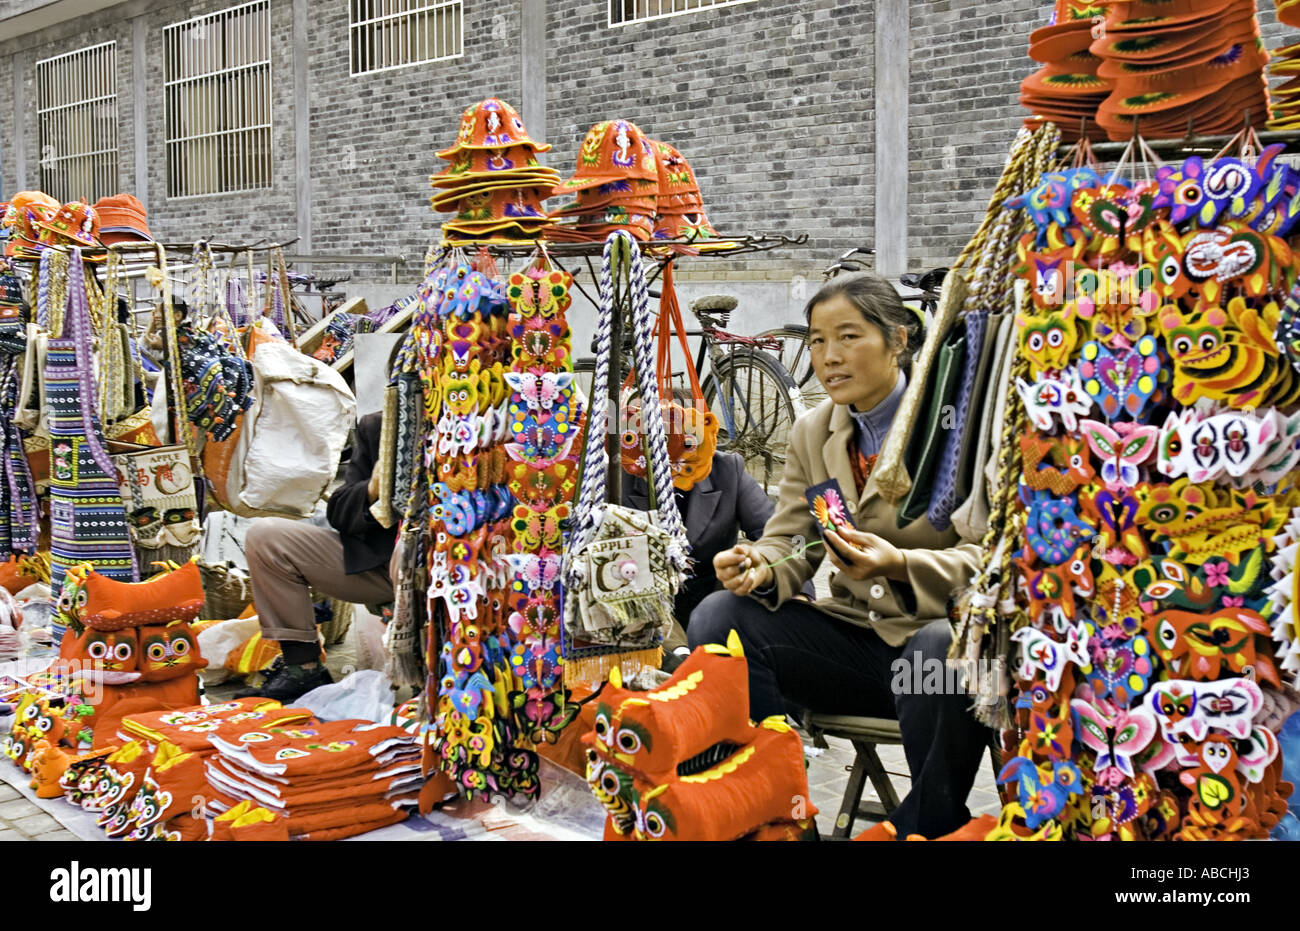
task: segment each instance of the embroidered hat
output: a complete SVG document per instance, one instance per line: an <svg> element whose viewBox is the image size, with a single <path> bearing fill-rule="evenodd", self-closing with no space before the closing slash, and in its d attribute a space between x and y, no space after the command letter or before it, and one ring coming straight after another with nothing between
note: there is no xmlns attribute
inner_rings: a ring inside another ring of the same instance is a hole
<svg viewBox="0 0 1300 931"><path fill-rule="evenodd" d="M94 208L82 201L73 201L62 206L44 220L36 223L38 229L40 241L46 244L67 244L87 246L98 246L99 217Z"/></svg>
<svg viewBox="0 0 1300 931"><path fill-rule="evenodd" d="M464 150L452 158L452 163L443 171L430 176L430 186L441 189L450 188L503 178L515 178L526 174L538 176L539 180L549 179L549 187L559 181L559 172L542 165L536 158L532 149L527 146L514 146L502 149L478 149Z"/></svg>
<svg viewBox="0 0 1300 931"><path fill-rule="evenodd" d="M38 191L23 191L14 195L7 207L0 225L10 230L10 236L5 248L5 256L10 257L31 253L39 248L40 232L38 225L61 208L59 202L45 193Z"/></svg>
<svg viewBox="0 0 1300 931"><path fill-rule="evenodd" d="M543 225L550 221L541 205L540 190L533 188L506 188L474 195L459 201L459 213L450 223L462 227L487 224L498 225L504 222L513 222L523 224Z"/></svg>
<svg viewBox="0 0 1300 931"><path fill-rule="evenodd" d="M99 238L106 246L124 242L153 241L153 236L147 224L147 212L141 202L131 194L121 193L102 198L93 205L99 216Z"/></svg>
<svg viewBox="0 0 1300 931"><path fill-rule="evenodd" d="M1087 48L1092 40L1091 31L1094 19L1106 16L1108 9L1103 3L1080 0L1057 0L1049 24L1034 30L1030 35L1029 53L1031 58L1042 63L1050 63Z"/></svg>
<svg viewBox="0 0 1300 931"><path fill-rule="evenodd" d="M641 179L658 183L658 171L654 153L648 140L636 125L627 120L609 120L594 125L587 133L580 148L575 175L556 186L552 194L558 196L625 179Z"/></svg>
<svg viewBox="0 0 1300 931"><path fill-rule="evenodd" d="M1236 2L1236 0L1133 0L1129 2L1111 4L1105 27L1107 32L1120 31L1147 32L1168 27L1200 22L1215 18ZM1253 13L1254 3L1248 5Z"/></svg>
<svg viewBox="0 0 1300 931"><path fill-rule="evenodd" d="M462 115L456 142L453 146L436 153L439 158L449 159L465 150L483 149L487 150L500 149L516 146L527 146L536 152L550 151L551 145L534 142L529 136L523 122L518 113L512 106L497 98L488 98L467 108Z"/></svg>

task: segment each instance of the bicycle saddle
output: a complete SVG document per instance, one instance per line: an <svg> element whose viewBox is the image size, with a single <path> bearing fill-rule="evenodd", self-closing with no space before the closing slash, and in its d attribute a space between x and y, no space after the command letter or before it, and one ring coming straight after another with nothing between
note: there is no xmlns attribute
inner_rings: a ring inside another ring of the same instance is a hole
<svg viewBox="0 0 1300 931"><path fill-rule="evenodd" d="M704 312L715 312L728 313L738 307L738 298L733 295L706 295L691 301L690 310L695 313Z"/></svg>

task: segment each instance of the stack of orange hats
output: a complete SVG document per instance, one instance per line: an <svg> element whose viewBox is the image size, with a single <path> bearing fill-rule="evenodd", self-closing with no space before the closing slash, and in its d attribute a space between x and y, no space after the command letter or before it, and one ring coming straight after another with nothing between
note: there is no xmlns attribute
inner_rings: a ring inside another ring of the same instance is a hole
<svg viewBox="0 0 1300 931"><path fill-rule="evenodd" d="M1300 41L1272 51L1271 74L1285 79L1283 83L1273 88L1271 93L1273 99L1272 118L1268 124L1268 129L1284 131L1300 128ZM1277 18L1281 23L1300 28L1300 0L1276 0Z"/></svg>
<svg viewBox="0 0 1300 931"><path fill-rule="evenodd" d="M552 218L574 221L551 228L546 237L555 240L580 241L603 241L610 232L623 229L644 242L651 239L655 230L655 218L658 210L659 172L656 156L651 143L636 125L626 120L609 120L597 124L589 130L580 148L575 175L555 186L553 196L576 195L575 201L551 213Z"/></svg>
<svg viewBox="0 0 1300 931"><path fill-rule="evenodd" d="M1094 19L1105 16L1107 8L1095 0L1056 0L1050 24L1035 30L1030 35L1029 56L1044 65L1021 82L1020 103L1036 115L1025 122L1032 127L1044 119L1059 124L1064 141L1076 141L1081 130L1096 133L1095 117L1098 107L1111 91L1114 82L1098 74L1102 60L1090 50Z"/></svg>
<svg viewBox="0 0 1300 931"><path fill-rule="evenodd" d="M40 191L23 191L15 194L6 207L0 225L9 232L4 253L6 257L31 257L39 253L42 233L41 225L60 210L61 206L56 199Z"/></svg>
<svg viewBox="0 0 1300 931"><path fill-rule="evenodd" d="M457 216L442 225L445 240L534 239L552 223L541 204L560 177L558 172L537 162L536 153L549 151L550 146L531 140L517 111L503 100L489 98L464 110L455 145L436 154L450 163L446 169L430 177L431 186L439 192L430 199L435 212L454 212Z"/></svg>
<svg viewBox="0 0 1300 931"><path fill-rule="evenodd" d="M689 163L676 148L667 143L651 140L650 144L656 158L658 178L657 214L653 235L654 239L694 241L716 239L719 235L706 217L697 179Z"/></svg>
<svg viewBox="0 0 1300 931"><path fill-rule="evenodd" d="M1191 132L1204 135L1234 131L1246 125L1263 126L1268 118L1268 91L1263 70L1269 59L1260 39L1253 0L1135 0L1110 3L1103 34L1090 45L1091 52L1103 59L1097 75L1113 80L1114 90L1098 109L1097 121L1113 139L1128 139L1136 130L1147 137L1172 137Z"/></svg>

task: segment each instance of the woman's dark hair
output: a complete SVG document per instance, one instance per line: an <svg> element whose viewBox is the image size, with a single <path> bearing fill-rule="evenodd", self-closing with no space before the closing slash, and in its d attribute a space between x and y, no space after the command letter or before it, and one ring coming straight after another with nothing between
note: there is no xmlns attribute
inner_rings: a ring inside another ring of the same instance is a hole
<svg viewBox="0 0 1300 931"><path fill-rule="evenodd" d="M896 289L885 280L870 274L841 275L825 283L806 304L804 311L806 321L811 325L811 314L814 307L840 294L862 314L863 318L881 331L887 346L891 351L903 350L900 356L899 364L904 373L910 375L912 355L920 348L923 336L918 318L904 305ZM905 328L907 335L906 346L899 344L897 328L901 326Z"/></svg>

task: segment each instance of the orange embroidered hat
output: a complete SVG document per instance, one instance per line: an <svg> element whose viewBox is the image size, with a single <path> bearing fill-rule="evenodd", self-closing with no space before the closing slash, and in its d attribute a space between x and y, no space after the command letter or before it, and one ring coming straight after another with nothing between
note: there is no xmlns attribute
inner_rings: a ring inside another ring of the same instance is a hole
<svg viewBox="0 0 1300 931"><path fill-rule="evenodd" d="M1276 7L1277 19L1284 24L1295 27L1300 27L1300 0L1276 0Z"/></svg>
<svg viewBox="0 0 1300 931"><path fill-rule="evenodd" d="M436 212L456 211L461 200L490 193L494 191L526 188L540 190L548 196L554 176L528 173L477 181L470 184L441 190L429 199Z"/></svg>
<svg viewBox="0 0 1300 931"><path fill-rule="evenodd" d="M497 98L488 98L467 108L462 115L456 142L453 146L436 153L439 158L449 159L467 149L500 149L515 146L528 146L537 152L549 151L552 146L531 140L517 111L507 103Z"/></svg>
<svg viewBox="0 0 1300 931"><path fill-rule="evenodd" d="M1092 40L1091 31L1094 19L1106 16L1108 9L1103 3L1084 0L1057 0L1049 24L1034 30L1029 37L1029 56L1043 64L1059 60L1079 50L1086 49Z"/></svg>
<svg viewBox="0 0 1300 931"><path fill-rule="evenodd" d="M142 203L133 195L122 193L99 199L93 206L99 216L99 239L106 245L124 242L153 241L153 237L147 223L147 213Z"/></svg>
<svg viewBox="0 0 1300 931"><path fill-rule="evenodd" d="M62 206L45 220L37 222L41 242L48 244L66 244L86 246L98 246L98 235L100 223L98 213L89 205L80 201L73 201Z"/></svg>
<svg viewBox="0 0 1300 931"><path fill-rule="evenodd" d="M61 206L57 200L40 191L22 191L14 195L4 213L0 225L11 230L4 254L10 257L35 250L40 240L39 224L59 210Z"/></svg>
<svg viewBox="0 0 1300 931"><path fill-rule="evenodd" d="M685 157L673 145L660 141L651 140L651 145L656 157L659 192L660 197L679 195L699 194L698 183L693 170Z"/></svg>
<svg viewBox="0 0 1300 931"><path fill-rule="evenodd" d="M459 212L450 223L463 226L469 224L498 224L504 221L524 223L535 222L545 223L549 219L541 205L540 192L533 188L508 188L484 193L465 198L459 202Z"/></svg>
<svg viewBox="0 0 1300 931"><path fill-rule="evenodd" d="M575 175L556 186L552 194L558 196L624 179L641 179L658 182L658 172L655 157L649 142L637 126L627 120L609 120L594 125L587 133L580 148Z"/></svg>
<svg viewBox="0 0 1300 931"><path fill-rule="evenodd" d="M1021 83L1022 95L1045 97L1055 100L1061 98L1094 98L1097 103L1110 92L1114 85L1112 81L1087 72L1065 71L1052 65L1047 65L1025 78Z"/></svg>
<svg viewBox="0 0 1300 931"><path fill-rule="evenodd" d="M1213 19L1240 0L1132 0L1112 4L1105 25L1106 32L1119 31L1146 32ZM1250 5L1253 14L1253 1Z"/></svg>
<svg viewBox="0 0 1300 931"><path fill-rule="evenodd" d="M458 153L453 157L449 166L441 172L429 176L433 188L451 188L477 181L513 177L521 173L551 177L551 186L559 180L559 172L545 166L536 159L534 152L529 146L514 146L501 149L468 149Z"/></svg>

